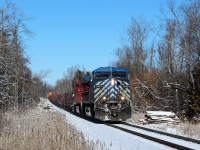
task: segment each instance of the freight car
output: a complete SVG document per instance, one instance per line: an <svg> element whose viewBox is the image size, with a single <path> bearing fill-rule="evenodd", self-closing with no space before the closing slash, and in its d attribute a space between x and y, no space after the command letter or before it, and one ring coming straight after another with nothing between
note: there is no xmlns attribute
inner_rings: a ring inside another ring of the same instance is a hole
<svg viewBox="0 0 200 150"><path fill-rule="evenodd" d="M72 93L57 95L51 92L48 93L48 97L51 102L58 106L70 111L81 114L90 116L103 121L123 121L131 117L131 109L130 102L131 104L130 95L130 84L128 76L128 71L122 68L108 67L100 67L92 72L92 78L87 76L83 79L74 81L73 84L73 91Z"/></svg>

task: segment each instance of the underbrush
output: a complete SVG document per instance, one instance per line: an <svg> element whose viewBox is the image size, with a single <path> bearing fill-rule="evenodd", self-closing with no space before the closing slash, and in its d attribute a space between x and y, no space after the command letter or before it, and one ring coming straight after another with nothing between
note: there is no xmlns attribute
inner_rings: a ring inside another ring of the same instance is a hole
<svg viewBox="0 0 200 150"><path fill-rule="evenodd" d="M158 130L164 131L167 132L184 136L191 138L200 139L200 123L192 123L188 122L184 121L186 122L176 123L167 123L151 124L147 124L143 126L151 128ZM143 113L133 113L132 116L132 118L127 121L132 122L135 124L140 124L140 120L145 118Z"/></svg>
<svg viewBox="0 0 200 150"><path fill-rule="evenodd" d="M56 150L54 149L61 150L94 150L94 144L90 143L90 144L85 140L82 134L75 131L73 127L67 124L65 117L58 113L47 110L40 108L35 108L30 110L20 111L15 111L3 113L3 115L0 115L1 119L0 126L0 149L7 150L36 150L34 149L43 150L43 149L50 150Z"/></svg>
<svg viewBox="0 0 200 150"><path fill-rule="evenodd" d="M144 114L142 113L134 112L133 114L132 112L132 117L127 121L132 122L133 122L137 124L140 124L140 120L145 119Z"/></svg>
<svg viewBox="0 0 200 150"><path fill-rule="evenodd" d="M188 137L200 139L200 123L194 124L193 124L189 122L184 122L186 123L182 123L178 125L178 128L180 132L184 135Z"/></svg>

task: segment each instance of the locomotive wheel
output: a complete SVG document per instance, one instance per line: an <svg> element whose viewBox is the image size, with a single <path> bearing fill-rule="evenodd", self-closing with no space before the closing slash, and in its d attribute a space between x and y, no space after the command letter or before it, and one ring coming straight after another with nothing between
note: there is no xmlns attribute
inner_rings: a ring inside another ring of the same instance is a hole
<svg viewBox="0 0 200 150"><path fill-rule="evenodd" d="M80 105L78 106L79 108L79 113L82 114L82 109Z"/></svg>
<svg viewBox="0 0 200 150"><path fill-rule="evenodd" d="M80 106L82 105L78 105L79 109L79 113L83 115L85 115L85 106L84 105Z"/></svg>
<svg viewBox="0 0 200 150"><path fill-rule="evenodd" d="M85 106L84 104L82 107L82 109L81 113L84 115L86 115Z"/></svg>
<svg viewBox="0 0 200 150"><path fill-rule="evenodd" d="M91 116L94 118L95 115L94 106L89 107L91 108Z"/></svg>
<svg viewBox="0 0 200 150"><path fill-rule="evenodd" d="M72 109L74 110L71 110L75 113L77 113L76 110L76 105L74 105Z"/></svg>

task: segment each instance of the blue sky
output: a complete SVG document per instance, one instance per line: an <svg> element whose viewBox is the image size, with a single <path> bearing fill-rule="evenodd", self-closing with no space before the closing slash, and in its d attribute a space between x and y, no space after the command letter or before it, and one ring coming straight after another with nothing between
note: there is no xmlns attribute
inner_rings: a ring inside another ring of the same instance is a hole
<svg viewBox="0 0 200 150"><path fill-rule="evenodd" d="M26 47L25 51L30 58L31 64L29 65L33 73L38 73L42 70L49 70L51 71L45 81L50 84L54 85L57 80L62 78L68 67L79 65L80 67L84 66L86 70L91 71L99 67L110 65L116 58L114 53L116 49L122 46L122 37L126 38L127 29L130 25L131 17L138 18L142 16L148 20L158 24L160 13L159 9L161 5L166 6L166 0L125 0L127 1L119 0L55 0L13 0L26 16L33 19L26 24L34 34L33 38L26 38L24 41Z"/></svg>

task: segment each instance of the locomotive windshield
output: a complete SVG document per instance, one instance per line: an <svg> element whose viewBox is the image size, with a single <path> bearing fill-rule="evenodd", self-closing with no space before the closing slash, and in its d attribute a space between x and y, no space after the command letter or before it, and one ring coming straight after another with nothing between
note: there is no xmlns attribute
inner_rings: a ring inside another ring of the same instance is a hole
<svg viewBox="0 0 200 150"><path fill-rule="evenodd" d="M119 78L127 78L128 77L126 72L113 72L112 75L112 77Z"/></svg>
<svg viewBox="0 0 200 150"><path fill-rule="evenodd" d="M111 77L111 73L109 72L96 72L95 74L95 78L102 78L100 79L104 78L108 78Z"/></svg>
<svg viewBox="0 0 200 150"><path fill-rule="evenodd" d="M127 78L128 76L126 72L111 72L113 73L109 72L96 72L95 74L95 78L101 78L99 79L112 77L117 78Z"/></svg>

